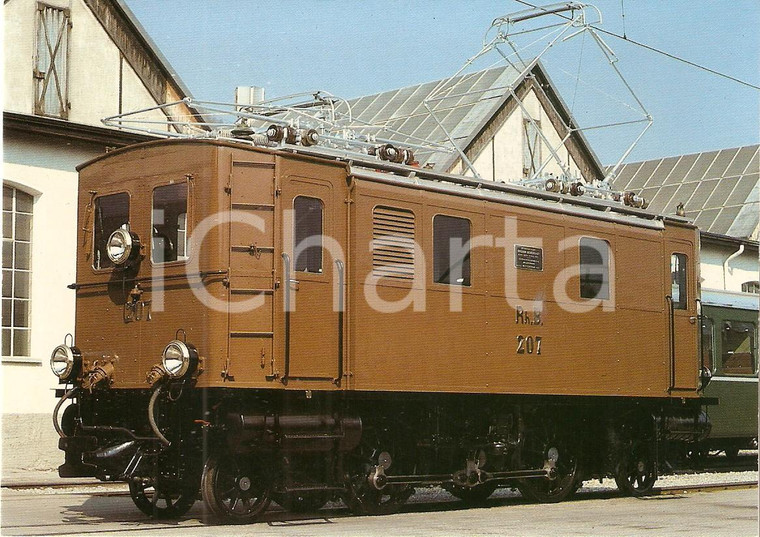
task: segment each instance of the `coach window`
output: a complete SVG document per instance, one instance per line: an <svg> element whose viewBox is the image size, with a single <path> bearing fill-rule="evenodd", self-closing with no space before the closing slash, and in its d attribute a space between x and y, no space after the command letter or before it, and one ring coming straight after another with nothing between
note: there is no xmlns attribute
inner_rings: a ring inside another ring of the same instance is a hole
<svg viewBox="0 0 760 537"><path fill-rule="evenodd" d="M671 295L673 302L674 309L687 309L686 274L687 262L687 258L685 254L676 253L671 255Z"/></svg>
<svg viewBox="0 0 760 537"><path fill-rule="evenodd" d="M715 367L713 346L714 336L713 337L714 325L712 319L703 316L702 322L701 345L702 357L702 361L707 368L711 371L715 371Z"/></svg>
<svg viewBox="0 0 760 537"><path fill-rule="evenodd" d="M470 220L442 215L435 215L433 223L434 282L442 284L471 286L471 279L469 242L470 240Z"/></svg>
<svg viewBox="0 0 760 537"><path fill-rule="evenodd" d="M187 235L186 231L187 213L187 183L183 182L174 184L156 187L153 192L151 258L154 263L164 263L187 260Z"/></svg>
<svg viewBox="0 0 760 537"><path fill-rule="evenodd" d="M294 263L295 271L311 273L323 273L322 249L323 233L323 204L320 199L302 196L294 198L294 218L295 222L294 231L295 248L294 255Z"/></svg>
<svg viewBox="0 0 760 537"><path fill-rule="evenodd" d="M580 239L580 294L581 298L593 299L609 299L610 295L609 282L609 245L606 241L598 239L584 237Z"/></svg>
<svg viewBox="0 0 760 537"><path fill-rule="evenodd" d="M129 194L125 192L107 195L96 198L94 204L94 251L93 268L98 269L113 267L114 263L110 260L107 254L107 246L108 240L112 233L123 226L129 226L130 199Z"/></svg>
<svg viewBox="0 0 760 537"><path fill-rule="evenodd" d="M724 374L751 375L756 372L755 358L756 354L756 347L755 326L751 323L730 320L724 322L722 328L722 358L723 370Z"/></svg>

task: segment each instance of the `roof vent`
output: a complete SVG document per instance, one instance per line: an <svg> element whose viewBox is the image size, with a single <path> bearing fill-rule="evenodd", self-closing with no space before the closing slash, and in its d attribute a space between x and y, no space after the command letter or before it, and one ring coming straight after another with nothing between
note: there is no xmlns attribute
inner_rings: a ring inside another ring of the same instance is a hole
<svg viewBox="0 0 760 537"><path fill-rule="evenodd" d="M238 86L235 90L235 104L242 105L255 105L265 101L265 88L257 86Z"/></svg>

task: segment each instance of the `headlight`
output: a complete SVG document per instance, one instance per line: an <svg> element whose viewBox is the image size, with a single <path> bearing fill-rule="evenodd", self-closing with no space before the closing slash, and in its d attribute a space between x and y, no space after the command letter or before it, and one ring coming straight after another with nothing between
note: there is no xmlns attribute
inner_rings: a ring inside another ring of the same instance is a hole
<svg viewBox="0 0 760 537"><path fill-rule="evenodd" d="M107 255L112 262L117 265L124 265L129 261L133 261L139 252L140 242L137 235L125 229L121 228L114 231L109 237L106 249Z"/></svg>
<svg viewBox="0 0 760 537"><path fill-rule="evenodd" d="M164 368L172 378L180 378L192 374L197 367L198 361L198 355L194 346L185 343L179 340L174 340L167 345L164 350L162 356L162 363Z"/></svg>
<svg viewBox="0 0 760 537"><path fill-rule="evenodd" d="M50 364L53 373L62 380L67 380L75 376L79 371L81 364L81 354L76 347L70 347L66 345L60 345L53 350L51 355Z"/></svg>

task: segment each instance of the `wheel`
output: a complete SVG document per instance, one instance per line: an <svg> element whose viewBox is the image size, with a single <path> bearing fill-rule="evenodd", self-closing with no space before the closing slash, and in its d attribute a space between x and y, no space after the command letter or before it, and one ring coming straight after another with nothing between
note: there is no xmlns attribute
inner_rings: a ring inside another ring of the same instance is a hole
<svg viewBox="0 0 760 537"><path fill-rule="evenodd" d="M271 500L268 480L261 469L261 465L252 460L241 459L230 455L216 455L210 457L204 467L201 483L201 492L205 504L213 515L227 521L235 523L245 523L252 522L266 510Z"/></svg>
<svg viewBox="0 0 760 537"><path fill-rule="evenodd" d="M295 493L281 494L275 497L275 501L287 511L297 513L306 513L316 511L323 507L329 500L327 496L320 492L302 492L300 493Z"/></svg>
<svg viewBox="0 0 760 537"><path fill-rule="evenodd" d="M562 501L570 497L582 484L580 477L577 447L572 439L570 433L563 430L559 424L561 420L542 417L534 418L535 424L527 429L524 446L521 455L522 467L531 469L542 468L552 468L552 477L524 479L518 483L517 488L526 499L541 503L554 503Z"/></svg>
<svg viewBox="0 0 760 537"><path fill-rule="evenodd" d="M485 483L470 487L464 487L456 485L453 485L446 490L457 498L468 504L479 504L485 502L493 493L497 487L495 483Z"/></svg>
<svg viewBox="0 0 760 537"><path fill-rule="evenodd" d="M642 496L651 492L657 479L657 466L654 446L650 439L643 438L629 442L627 451L623 451L616 466L614 478L619 489L623 494L634 496Z"/></svg>
<svg viewBox="0 0 760 537"><path fill-rule="evenodd" d="M185 514L195 503L198 493L197 488L193 486L183 485L174 488L162 485L157 488L142 482L130 481L129 486L130 495L136 507L145 514L154 518L161 519L176 518Z"/></svg>
<svg viewBox="0 0 760 537"><path fill-rule="evenodd" d="M724 451L726 456L728 460L734 462L738 459L740 449L736 447L729 447L731 448L726 448Z"/></svg>
<svg viewBox="0 0 760 537"><path fill-rule="evenodd" d="M344 500L351 511L356 514L375 515L396 513L406 501L414 492L413 488L407 485L387 485L380 490L370 484L370 476L378 465L385 465L387 470L390 466L390 456L386 451L373 450L369 457L353 461L351 473L347 476L346 489Z"/></svg>

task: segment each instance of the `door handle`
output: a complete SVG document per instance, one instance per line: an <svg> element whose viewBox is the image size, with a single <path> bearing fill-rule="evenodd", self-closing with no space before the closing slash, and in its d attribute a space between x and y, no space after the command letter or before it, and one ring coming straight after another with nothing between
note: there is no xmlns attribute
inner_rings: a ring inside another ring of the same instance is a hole
<svg viewBox="0 0 760 537"><path fill-rule="evenodd" d="M288 281L292 288L297 291L299 288L300 281L296 279L289 279Z"/></svg>
<svg viewBox="0 0 760 537"><path fill-rule="evenodd" d="M698 317L696 316L691 316L689 317L689 321L691 324L695 324L698 319Z"/></svg>

